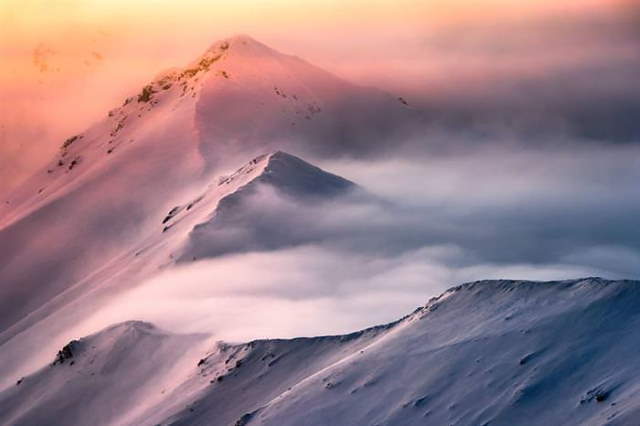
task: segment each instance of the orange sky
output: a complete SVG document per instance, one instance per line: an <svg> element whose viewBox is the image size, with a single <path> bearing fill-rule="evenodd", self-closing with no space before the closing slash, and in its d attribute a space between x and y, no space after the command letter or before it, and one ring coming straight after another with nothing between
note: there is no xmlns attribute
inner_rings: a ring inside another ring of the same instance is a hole
<svg viewBox="0 0 640 426"><path fill-rule="evenodd" d="M416 46L406 43L443 28L482 24L488 26L546 15L568 15L596 8L607 12L616 2L612 0L574 0L570 1L512 0L327 0L319 1L269 0L0 0L0 53L3 62L0 73L0 190L16 183L53 152L61 139L72 133L80 131L161 70L187 63L214 41L236 33L246 33L284 52L296 54L351 79L384 86L385 81L411 81L435 70L438 59L417 54Z"/></svg>

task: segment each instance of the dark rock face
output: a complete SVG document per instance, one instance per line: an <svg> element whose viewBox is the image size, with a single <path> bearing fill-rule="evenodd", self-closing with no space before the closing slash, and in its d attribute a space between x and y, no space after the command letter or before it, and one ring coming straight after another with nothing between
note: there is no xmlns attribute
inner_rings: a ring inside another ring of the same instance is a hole
<svg viewBox="0 0 640 426"><path fill-rule="evenodd" d="M52 365L63 364L68 360L71 360L74 356L74 351L78 348L79 344L78 340L73 340L59 350L54 361Z"/></svg>

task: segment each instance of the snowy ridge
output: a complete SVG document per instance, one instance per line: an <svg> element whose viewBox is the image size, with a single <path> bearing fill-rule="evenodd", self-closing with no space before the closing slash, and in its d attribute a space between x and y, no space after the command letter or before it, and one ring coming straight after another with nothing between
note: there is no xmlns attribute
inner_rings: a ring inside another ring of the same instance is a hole
<svg viewBox="0 0 640 426"><path fill-rule="evenodd" d="M187 66L164 71L107 113L105 118L84 131L61 141L59 152L44 169L3 202L0 229L6 227L85 183L89 179L116 167L114 157L154 154L148 161L164 152L173 160L172 168L187 167L192 174L226 165L223 160L239 161L265 151L291 148L303 154L341 155L347 152L362 154L372 137L384 138L384 133L392 133L402 120L416 118L402 101L375 89L358 87L306 62L298 57L283 54L245 35L239 35L216 42ZM371 131L365 120L375 120L377 128ZM182 166L175 160L187 156Z"/></svg>
<svg viewBox="0 0 640 426"><path fill-rule="evenodd" d="M240 240L232 238L227 240L222 237L231 228L242 228L248 232L256 223L246 223L242 220L252 208L248 204L265 188L296 202L313 203L320 203L355 192L359 187L350 181L322 170L294 156L278 150L274 153L258 156L229 176L220 177L216 187L210 188L208 192L185 205L174 207L165 218L166 223L163 232L171 229L177 224L176 232L182 237L175 252L179 262L196 260L205 257L212 257L229 252L242 249ZM252 247L259 250L267 247Z"/></svg>
<svg viewBox="0 0 640 426"><path fill-rule="evenodd" d="M64 290L46 300L36 309L32 309L28 315L0 332L0 344L4 353L0 369L0 388L10 383L9 374L27 374L37 367L38 350L46 341L48 351L63 344L75 326L118 293L128 290L161 271L181 262L188 262L222 254L233 248L219 237L219 231L245 213L242 203L265 187L283 194L293 200L318 203L349 192L357 188L355 184L320 169L292 155L280 151L258 156L229 175L218 178L197 196L190 195L185 202L178 204L172 203L163 211L155 211L149 226L121 247L117 254ZM20 355L26 346L30 348L27 356ZM250 226L240 222L239 226Z"/></svg>
<svg viewBox="0 0 640 426"><path fill-rule="evenodd" d="M189 225L193 230L206 225L215 220L220 214L221 209L232 210L238 198L247 196L260 185L268 185L285 194L296 197L330 197L344 194L356 188L355 184L345 179L322 170L293 155L280 151L261 155L253 159L229 175L219 177L216 184L209 187L205 193L185 204L176 206L169 211L162 222L165 226L163 232L168 230L179 222L184 220L188 214L192 215Z"/></svg>
<svg viewBox="0 0 640 426"><path fill-rule="evenodd" d="M126 98L122 105L109 111L106 118L90 127L83 133L72 135L61 143L59 152L40 174L36 175L14 194L11 201L13 215L8 216L0 225L0 229L41 207L52 199L74 190L78 185L114 162L113 158L127 152L130 156L134 145L140 146L154 143L156 149L167 149L164 142L173 142L172 137L159 138L154 128L160 123L171 121L172 133L183 132L181 137L188 153L188 144L197 145L196 134L191 118L195 112L195 105L202 83L201 79L208 73L213 62L221 59L227 50L222 48L223 43L217 43L195 62L184 68L164 71L133 95Z"/></svg>
<svg viewBox="0 0 640 426"><path fill-rule="evenodd" d="M332 156L359 155L380 144L371 144L372 138L387 140L401 127L400 123L415 118L410 109L393 97L380 91L351 84L298 58L280 53L246 36L237 36L216 43L186 67L163 72L86 130L61 141L60 151L43 170L35 175L0 204L0 273L7 284L0 287L0 334L98 271L106 271L134 252L156 232L158 216L163 220L178 200L189 199L220 173L261 153L282 150L294 152L310 159ZM376 122L375 130L367 124ZM56 246L56 251L43 248Z"/></svg>
<svg viewBox="0 0 640 426"><path fill-rule="evenodd" d="M174 385L159 396L160 389L148 390L157 399L137 413L123 413L122 424L257 425L297 425L303 420L306 425L347 424L416 425L420 424L513 425L527 418L527 424L633 424L640 411L640 403L635 396L640 389L640 382L633 372L640 368L640 361L635 355L640 344L640 283L635 281L611 281L595 278L553 282L507 281L482 281L456 286L399 321L348 335L280 340L261 340L235 345L218 343L213 351L189 352L180 376L172 375ZM73 365L49 366L0 394L1 419L21 419L26 425L48 410L47 399L34 399L35 395L53 387L63 396L77 386L91 390L92 398L107 398L111 388L95 386L86 375L77 376L75 371L89 364L85 360ZM131 386L130 365L124 363L104 374ZM87 415L83 403L70 401L66 406L66 416ZM130 329L130 324L106 330L82 341L104 341L117 330ZM110 349L103 363L114 363L124 355ZM130 335L157 335L149 325L136 325L143 330ZM126 342L132 351L143 338L135 337ZM168 362L161 354L155 362ZM110 407L122 408L116 400Z"/></svg>

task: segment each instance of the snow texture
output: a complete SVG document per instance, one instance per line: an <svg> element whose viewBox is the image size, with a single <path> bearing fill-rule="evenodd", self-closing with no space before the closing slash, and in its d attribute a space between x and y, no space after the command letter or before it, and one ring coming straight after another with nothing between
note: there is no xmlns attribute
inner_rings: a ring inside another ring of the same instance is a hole
<svg viewBox="0 0 640 426"><path fill-rule="evenodd" d="M46 366L0 393L0 423L9 424L72 424L296 425L363 424L392 425L445 424L468 425L558 424L633 425L640 414L637 350L640 346L640 282L588 278L560 282L480 281L454 287L397 322L342 336L264 340L235 345L218 342L213 349L199 354L188 350L190 345L198 347L199 337L164 333L149 324L133 322L117 325L72 343L73 356L60 363Z"/></svg>

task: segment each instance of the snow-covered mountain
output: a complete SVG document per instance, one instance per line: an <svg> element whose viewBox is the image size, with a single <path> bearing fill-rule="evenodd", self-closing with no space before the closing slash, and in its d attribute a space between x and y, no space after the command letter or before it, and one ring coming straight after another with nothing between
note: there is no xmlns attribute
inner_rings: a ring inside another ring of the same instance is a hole
<svg viewBox="0 0 640 426"><path fill-rule="evenodd" d="M217 343L211 351L202 350L202 336L172 335L145 323L128 322L71 342L36 373L23 378L0 394L0 422L4 424L62 424L317 425L401 425L444 424L467 425L559 424L636 425L640 410L637 350L640 346L640 282L587 279L554 282L484 281L456 286L397 322L346 335L282 340L260 340L242 344Z"/></svg>
<svg viewBox="0 0 640 426"><path fill-rule="evenodd" d="M217 42L186 68L165 71L87 130L64 141L56 158L0 205L0 424L19 425L59 424L152 425L160 424L371 425L455 424L466 425L559 424L633 424L639 413L636 351L640 345L637 323L640 303L639 282L590 279L557 282L491 281L470 283L452 289L398 321L347 335L215 344L207 334L176 334L139 320L113 324L99 332L89 319L133 288L163 272L185 268L191 262L237 253L274 250L334 238L351 239L343 222L328 214L338 205L396 217L386 204L354 183L306 162L333 156L366 155L388 149L418 118L405 101L370 88L357 87L297 58L280 53L248 37L240 36Z"/></svg>
<svg viewBox="0 0 640 426"><path fill-rule="evenodd" d="M61 144L59 155L14 193L2 200L0 214L0 275L3 279L0 288L0 331L4 331L54 298L107 269L156 232L158 224L175 205L176 201L192 198L217 176L265 152L288 150L312 160L324 156L363 155L386 144L380 143L405 127L401 123L415 119L414 111L398 99L377 90L353 85L298 58L282 54L246 36L237 36L214 44L192 63L183 68L164 72L81 134L71 136Z"/></svg>
<svg viewBox="0 0 640 426"><path fill-rule="evenodd" d="M3 361L0 365L0 386L6 385L10 374L16 371L26 372L35 367L38 358L42 353L42 342L46 340L48 350L62 342L76 323L87 317L122 291L129 290L146 279L174 265L238 251L275 248L299 242L294 230L279 229L263 233L259 221L262 212L252 212L250 205L263 191L269 191L273 203L282 204L279 211L293 210L301 203L319 208L330 208L330 203L337 198L355 195L367 195L357 185L340 177L324 171L292 155L279 151L256 157L231 174L221 176L205 189L171 204L160 214L156 214L146 233L137 239L123 241L118 254L96 269L90 270L69 288L56 294L27 315L0 332L0 348L3 353ZM24 306L12 307L10 297L0 302L6 307L1 318L7 322L8 315ZM14 295L6 268L3 272L5 294ZM247 244L239 235L261 234L261 238ZM47 263L35 263L33 268L46 274ZM90 240L84 243L90 248L96 243ZM30 356L18 356L26 350ZM36 288L45 282L34 282ZM25 290L18 287L16 293Z"/></svg>
<svg viewBox="0 0 640 426"><path fill-rule="evenodd" d="M183 248L178 256L178 261L187 261L239 251L266 249L273 249L302 242L295 234L296 229L276 229L269 223L263 223L266 216L264 206L256 214L253 204L260 191L269 188L276 191L282 197L322 209L323 203L338 197L356 194L364 195L364 191L351 182L338 176L328 173L294 156L279 151L268 155L259 156L230 176L221 177L218 183L218 187L237 188L217 202L214 214L202 219L195 225L189 224L190 231ZM167 224L164 229L168 230L181 219L180 213L204 198L200 197L185 206L175 206L163 221ZM288 204L289 214L294 213L296 205ZM275 202L279 203L278 197L271 197ZM238 182L247 182L238 188ZM244 235L237 235L238 230Z"/></svg>

